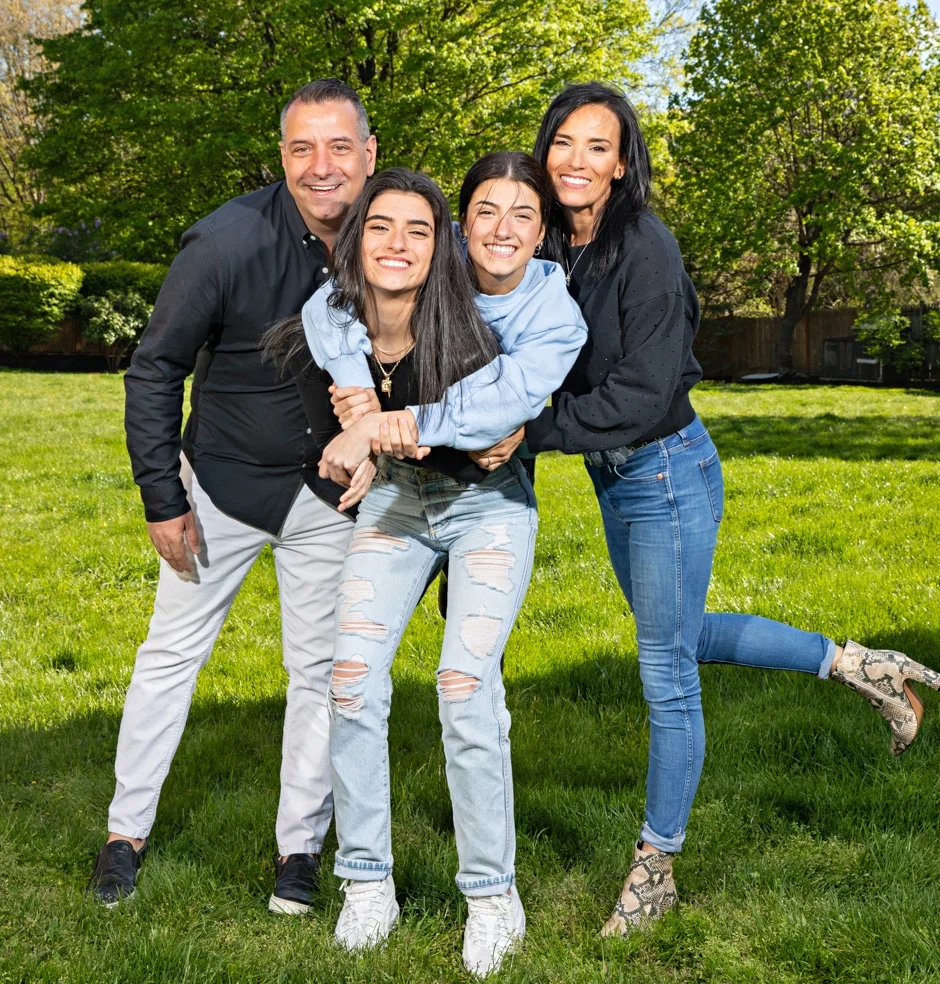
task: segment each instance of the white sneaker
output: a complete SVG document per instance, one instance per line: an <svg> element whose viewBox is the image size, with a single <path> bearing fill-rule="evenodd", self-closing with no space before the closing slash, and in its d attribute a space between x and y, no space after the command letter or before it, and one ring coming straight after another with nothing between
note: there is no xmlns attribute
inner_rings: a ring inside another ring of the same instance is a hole
<svg viewBox="0 0 940 984"><path fill-rule="evenodd" d="M341 946L351 952L376 946L385 941L398 920L400 909L395 897L394 879L389 875L385 880L358 881L346 880L341 886L346 898L335 928L334 937Z"/></svg>
<svg viewBox="0 0 940 984"><path fill-rule="evenodd" d="M468 897L468 917L465 929L463 952L464 965L470 972L480 977L484 977L498 970L504 958L525 935L526 920L522 904L514 885L507 893L494 896L480 897Z"/></svg>

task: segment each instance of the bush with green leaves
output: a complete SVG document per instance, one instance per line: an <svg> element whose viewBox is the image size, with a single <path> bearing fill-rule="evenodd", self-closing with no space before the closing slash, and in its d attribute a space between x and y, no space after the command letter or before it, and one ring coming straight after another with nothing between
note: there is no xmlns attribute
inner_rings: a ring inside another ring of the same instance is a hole
<svg viewBox="0 0 940 984"><path fill-rule="evenodd" d="M940 343L940 311L927 311L922 318L922 326L919 338L913 337L911 318L897 309L861 312L853 327L857 339L867 356L879 359L882 363L916 379L925 373L928 350L930 342Z"/></svg>
<svg viewBox="0 0 940 984"><path fill-rule="evenodd" d="M83 270L75 264L5 256L0 256L0 344L16 352L24 352L38 342L55 335L65 314L76 305L83 279Z"/></svg>
<svg viewBox="0 0 940 984"><path fill-rule="evenodd" d="M155 301L168 270L167 265L120 261L81 264L85 274L82 290L83 297L103 297L112 292L138 295L152 305Z"/></svg>
<svg viewBox="0 0 940 984"><path fill-rule="evenodd" d="M111 347L112 351L107 356L109 370L117 370L121 360L136 344L151 315L153 305L135 291L120 292L111 290L99 295L85 298L78 309L84 320L82 335L85 340L100 342Z"/></svg>

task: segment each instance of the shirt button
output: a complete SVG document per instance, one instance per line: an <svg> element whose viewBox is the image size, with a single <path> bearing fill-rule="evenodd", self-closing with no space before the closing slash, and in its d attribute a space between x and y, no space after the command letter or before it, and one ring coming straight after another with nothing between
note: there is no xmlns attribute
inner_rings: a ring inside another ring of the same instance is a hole
<svg viewBox="0 0 940 984"><path fill-rule="evenodd" d="M312 433L312 429L308 427L306 430L306 434L309 435Z"/></svg>
<svg viewBox="0 0 940 984"><path fill-rule="evenodd" d="M326 274L329 272L328 267L323 267L322 269L322 273Z"/></svg>
<svg viewBox="0 0 940 984"><path fill-rule="evenodd" d="M303 471L307 467L305 463L304 463L300 466Z"/></svg>

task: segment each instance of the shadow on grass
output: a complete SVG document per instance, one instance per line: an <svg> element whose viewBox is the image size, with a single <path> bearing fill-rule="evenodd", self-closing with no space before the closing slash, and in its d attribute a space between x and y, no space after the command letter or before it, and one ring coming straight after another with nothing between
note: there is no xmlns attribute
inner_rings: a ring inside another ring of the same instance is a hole
<svg viewBox="0 0 940 984"><path fill-rule="evenodd" d="M887 754L888 728L857 695L807 676L723 667L701 670L710 745L698 804L733 804L747 840L783 822L811 828L823 836L881 829L901 829L924 811L918 779L930 762L937 769L938 704L930 695L921 739L900 765ZM587 865L619 829L632 833L643 807L647 749L646 713L635 660L600 651L594 658L571 667L512 680L509 685L519 844L542 845L562 868ZM283 705L279 700L198 703L194 708L162 795L153 838L165 856L180 862L206 864L222 881L268 883L271 875ZM20 726L0 732L0 798L7 816L0 829L7 844L36 858L48 857L67 878L83 880L105 829L107 805L113 789L113 757L120 720L117 714L93 711L46 730ZM397 678L391 726L393 813L415 839L406 854L419 856L424 836L451 843L453 825L445 780L434 681ZM911 629L869 643L905 649L940 668L940 633Z"/></svg>
<svg viewBox="0 0 940 984"><path fill-rule="evenodd" d="M774 455L799 458L831 458L843 460L937 460L940 456L940 422L937 417L919 416L868 416L852 418L826 414L815 416L740 416L707 414L705 422L720 453L726 459L756 455Z"/></svg>

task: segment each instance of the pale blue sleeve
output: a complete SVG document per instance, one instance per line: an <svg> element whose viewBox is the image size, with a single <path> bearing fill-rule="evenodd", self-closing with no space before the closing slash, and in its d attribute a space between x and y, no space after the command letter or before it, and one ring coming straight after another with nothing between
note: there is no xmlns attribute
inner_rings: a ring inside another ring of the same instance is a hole
<svg viewBox="0 0 940 984"><path fill-rule="evenodd" d="M330 306L327 302L336 286L334 281L330 280L319 288L306 302L302 310L302 319L305 336L312 356L318 366L328 372L338 386L355 386L371 388L375 385L368 367L367 356L373 351L365 326L351 315Z"/></svg>
<svg viewBox="0 0 940 984"><path fill-rule="evenodd" d="M448 388L445 402L419 407L409 407L419 424L419 445L452 447L463 450L482 450L494 445L541 412L552 393L558 389L572 367L587 337L587 327L577 306L565 290L562 297L556 295L541 306L540 314L516 339L511 349L474 373Z"/></svg>

